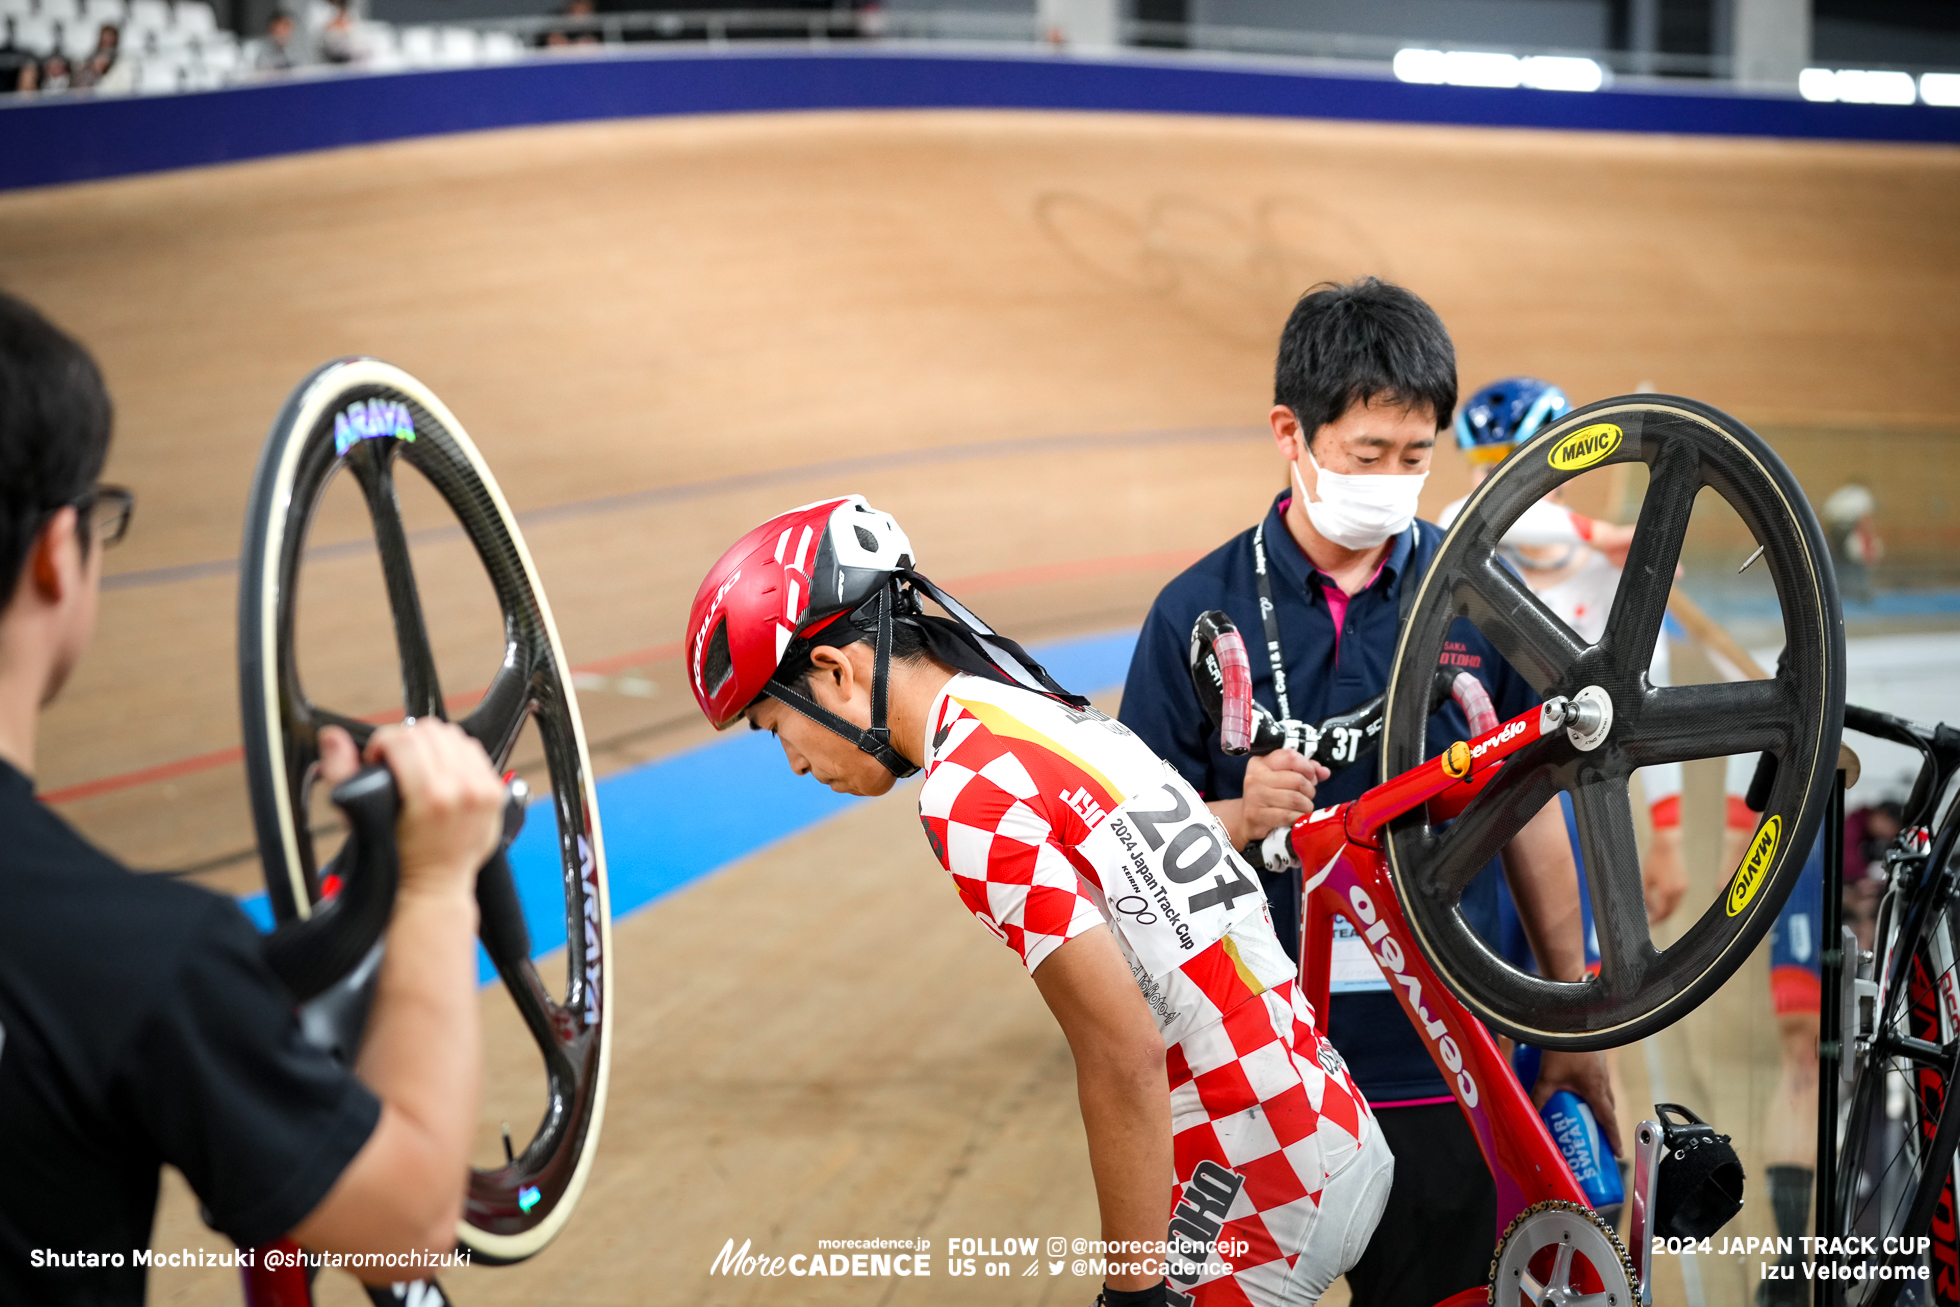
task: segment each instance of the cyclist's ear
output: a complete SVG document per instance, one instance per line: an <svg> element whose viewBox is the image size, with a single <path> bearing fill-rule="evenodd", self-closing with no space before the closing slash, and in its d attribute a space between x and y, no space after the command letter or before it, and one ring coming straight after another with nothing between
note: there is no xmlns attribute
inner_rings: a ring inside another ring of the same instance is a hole
<svg viewBox="0 0 1960 1307"><path fill-rule="evenodd" d="M839 702L848 702L859 680L868 680L868 669L861 671L855 664L852 651L866 647L861 641L845 647L823 646L813 650L810 656L811 667L809 675L810 689L813 696L827 689Z"/></svg>

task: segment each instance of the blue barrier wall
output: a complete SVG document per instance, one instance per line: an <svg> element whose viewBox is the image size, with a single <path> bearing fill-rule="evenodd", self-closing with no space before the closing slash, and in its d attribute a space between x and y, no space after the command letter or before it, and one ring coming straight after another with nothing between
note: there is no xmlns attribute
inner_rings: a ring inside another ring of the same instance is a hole
<svg viewBox="0 0 1960 1307"><path fill-rule="evenodd" d="M1317 74L1188 60L1095 60L1049 55L967 55L848 49L740 54L666 52L591 58L541 58L471 69L297 79L209 92L145 98L18 100L0 103L0 189L47 185L453 132L609 118L821 109L976 108L1179 113L1952 144L1960 141L1960 109L1810 103L1795 98L1623 89L1576 93L1412 85L1379 78Z"/></svg>

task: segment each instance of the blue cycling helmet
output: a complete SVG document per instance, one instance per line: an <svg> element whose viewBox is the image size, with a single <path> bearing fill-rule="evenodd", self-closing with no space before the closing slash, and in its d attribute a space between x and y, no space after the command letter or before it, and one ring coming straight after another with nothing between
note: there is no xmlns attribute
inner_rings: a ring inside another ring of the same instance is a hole
<svg viewBox="0 0 1960 1307"><path fill-rule="evenodd" d="M1510 377L1477 390L1460 408L1454 426L1457 442L1473 464L1487 466L1501 461L1516 445L1529 439L1543 426L1565 414L1572 406L1564 393L1555 385L1530 377Z"/></svg>

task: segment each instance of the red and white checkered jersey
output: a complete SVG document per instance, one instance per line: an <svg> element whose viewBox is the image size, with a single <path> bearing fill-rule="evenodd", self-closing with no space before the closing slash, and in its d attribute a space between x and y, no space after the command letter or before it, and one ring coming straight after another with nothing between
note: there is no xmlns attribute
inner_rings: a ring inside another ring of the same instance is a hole
<svg viewBox="0 0 1960 1307"><path fill-rule="evenodd" d="M1216 1214L1225 1237L1250 1244L1232 1274L1175 1286L1203 1301L1240 1301L1254 1279L1283 1283L1311 1222L1323 1183L1352 1161L1373 1126L1363 1098L1293 982L1296 969L1277 942L1260 882L1194 790L1124 726L1105 715L1019 688L960 674L950 681L931 708L920 813L928 838L970 911L1015 951L1031 974L1061 944L1094 928L1110 926L1164 1037L1172 1098L1174 1145L1181 1191L1201 1161L1241 1178L1231 1209ZM1280 1301L1263 1291L1253 1301Z"/></svg>

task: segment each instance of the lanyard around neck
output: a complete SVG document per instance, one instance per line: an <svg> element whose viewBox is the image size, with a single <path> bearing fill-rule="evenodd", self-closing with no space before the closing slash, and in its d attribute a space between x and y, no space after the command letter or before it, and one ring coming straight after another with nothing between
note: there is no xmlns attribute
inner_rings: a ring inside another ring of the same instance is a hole
<svg viewBox="0 0 1960 1307"><path fill-rule="evenodd" d="M1255 568L1266 647L1280 720L1292 720L1292 715L1275 605L1269 576L1263 519L1255 531L1254 546Z"/></svg>
<svg viewBox="0 0 1960 1307"><path fill-rule="evenodd" d="M1255 530L1253 542L1255 569L1266 648L1280 720L1292 720L1287 680L1264 540L1264 521ZM1410 565L1404 570L1415 574L1401 577L1398 607L1398 624L1406 624L1413 604L1420 569L1416 567L1412 540Z"/></svg>

